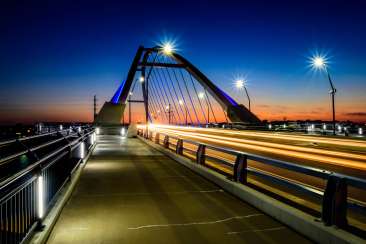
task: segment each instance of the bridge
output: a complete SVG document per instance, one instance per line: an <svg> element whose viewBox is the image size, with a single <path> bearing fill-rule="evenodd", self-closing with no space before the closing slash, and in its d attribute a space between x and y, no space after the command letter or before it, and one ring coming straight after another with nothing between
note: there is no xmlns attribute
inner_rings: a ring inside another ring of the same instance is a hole
<svg viewBox="0 0 366 244"><path fill-rule="evenodd" d="M364 243L366 235L366 179L366 141L362 138L326 136L327 128L323 128L323 135L289 132L276 133L261 121L250 108L240 104L218 87L195 66L171 48L158 46L150 48L139 47L133 60L126 79L120 85L110 101L105 102L92 125L51 128L44 126L40 128L37 135L0 142L0 243L220 243L285 243ZM143 120L132 118L142 112Z"/></svg>

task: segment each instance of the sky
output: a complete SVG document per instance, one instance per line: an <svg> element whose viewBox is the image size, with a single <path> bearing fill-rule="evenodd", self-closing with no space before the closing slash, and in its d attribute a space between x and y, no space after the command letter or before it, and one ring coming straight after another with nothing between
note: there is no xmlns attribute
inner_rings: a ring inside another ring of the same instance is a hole
<svg viewBox="0 0 366 244"><path fill-rule="evenodd" d="M93 121L93 96L97 94L99 107L110 98L126 75L139 44L150 47L166 39L175 40L177 50L216 84L240 103L247 104L243 92L235 90L233 83L236 77L246 77L248 90L252 101L252 111L262 119L275 120L319 119L331 120L330 87L324 72L317 72L309 67L309 58L316 53L327 55L329 71L336 87L336 119L366 122L366 14L366 2L361 0L305 1L216 1L212 0L178 1L15 1L0 2L0 123L28 123L40 121Z"/></svg>

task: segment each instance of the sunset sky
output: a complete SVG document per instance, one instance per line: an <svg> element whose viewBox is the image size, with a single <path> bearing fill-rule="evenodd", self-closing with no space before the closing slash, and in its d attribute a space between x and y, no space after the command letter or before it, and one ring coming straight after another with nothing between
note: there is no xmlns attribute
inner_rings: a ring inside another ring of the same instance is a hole
<svg viewBox="0 0 366 244"><path fill-rule="evenodd" d="M247 104L244 94L235 90L233 83L236 76L242 76L248 79L248 90L252 98L252 111L262 119L275 120L286 118L290 120L303 119L316 119L331 120L331 108L328 82L324 73L316 72L309 67L309 58L316 53L327 55L329 62L329 70L336 86L336 119L366 122L366 2L361 0L305 1L201 1L157 1L150 1L76 1L9 1L0 5L0 123L48 121L92 121L92 101L95 93L100 105L111 98L114 92L125 78L138 46L153 46L165 39L176 40L178 52L192 62L216 84L241 103Z"/></svg>

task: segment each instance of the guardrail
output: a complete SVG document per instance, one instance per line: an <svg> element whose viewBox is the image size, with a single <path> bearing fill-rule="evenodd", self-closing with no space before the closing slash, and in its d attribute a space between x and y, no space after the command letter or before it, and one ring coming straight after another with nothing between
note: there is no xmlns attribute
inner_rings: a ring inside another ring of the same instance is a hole
<svg viewBox="0 0 366 244"><path fill-rule="evenodd" d="M359 210L366 211L366 205L362 202L356 201L348 198L347 193L348 186L366 190L366 180L332 172L316 168L273 159L244 152L197 142L168 135L163 133L150 131L146 134L146 129L138 129L138 135L153 141L157 144L159 144L168 149L172 148L177 154L182 155L186 152L193 155L196 163L205 166L208 159L220 164L230 170L233 181L247 185L248 173L263 179L268 179L272 181L302 192L322 199L321 214L321 218L325 225L335 225L341 228L345 228L348 226L347 215L347 208L355 208ZM252 160L260 163L295 172L322 179L326 181L326 186L324 191L297 181L291 180L248 166L248 160ZM222 157L209 155L207 153L207 149L233 156L236 159L232 162ZM196 151L184 146L188 144L196 146ZM170 142L174 139L175 143Z"/></svg>
<svg viewBox="0 0 366 244"><path fill-rule="evenodd" d="M42 227L42 221L63 186L70 178L75 169L83 162L83 159L94 144L96 137L93 128L89 127L79 128L73 130L67 129L29 137L6 141L0 143L0 170L1 174L0 185L0 243L23 243L37 228Z"/></svg>

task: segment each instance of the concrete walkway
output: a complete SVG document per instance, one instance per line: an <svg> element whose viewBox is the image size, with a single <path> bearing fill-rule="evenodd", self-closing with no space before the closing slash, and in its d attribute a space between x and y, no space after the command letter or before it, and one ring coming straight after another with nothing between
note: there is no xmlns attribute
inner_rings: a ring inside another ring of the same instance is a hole
<svg viewBox="0 0 366 244"><path fill-rule="evenodd" d="M82 243L86 244L101 243L223 243L310 243L307 239L231 195L224 192L215 185L156 151L137 139L122 139L116 136L99 136L98 144L85 168L70 200L63 210L49 238L48 243Z"/></svg>

